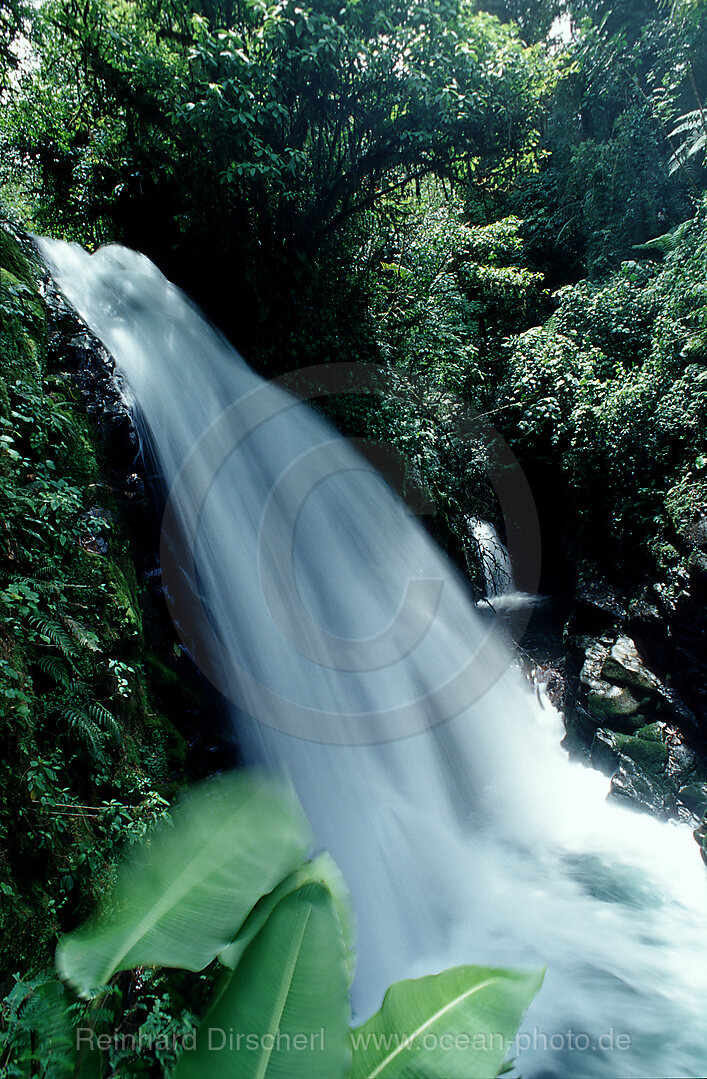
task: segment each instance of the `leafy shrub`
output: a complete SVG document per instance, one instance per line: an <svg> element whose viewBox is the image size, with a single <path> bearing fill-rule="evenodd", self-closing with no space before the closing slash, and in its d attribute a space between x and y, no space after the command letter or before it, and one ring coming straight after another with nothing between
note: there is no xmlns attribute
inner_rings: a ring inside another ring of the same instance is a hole
<svg viewBox="0 0 707 1079"><path fill-rule="evenodd" d="M512 341L508 393L512 419L511 430L524 455L559 465L574 496L575 511L586 532L584 544L600 548L606 561L619 558L624 567L640 571L641 559L673 532L676 520L664 511L668 491L683 487L707 449L707 294L704 283L707 270L707 228L704 208L662 262L626 263L603 286L582 282L557 293L558 310L544 327L529 330Z"/></svg>

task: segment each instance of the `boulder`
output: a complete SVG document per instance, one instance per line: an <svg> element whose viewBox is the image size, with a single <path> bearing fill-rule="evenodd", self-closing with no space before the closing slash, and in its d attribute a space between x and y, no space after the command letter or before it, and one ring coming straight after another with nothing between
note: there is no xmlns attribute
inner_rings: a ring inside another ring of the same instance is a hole
<svg viewBox="0 0 707 1079"><path fill-rule="evenodd" d="M680 818L684 815L680 811L676 797L665 789L661 783L648 775L640 765L630 757L622 756L617 770L612 779L609 797L614 800L632 804L635 808L648 811L663 819Z"/></svg>
<svg viewBox="0 0 707 1079"><path fill-rule="evenodd" d="M615 718L624 719L638 715L641 707L640 703L632 694L628 688L614 685L604 680L593 685L588 694L587 699L588 709L595 715L602 718ZM643 726L643 720L639 725Z"/></svg>
<svg viewBox="0 0 707 1079"><path fill-rule="evenodd" d="M635 695L627 685L615 685L605 676L605 672L612 659L613 648L609 642L590 640L586 646L584 663L579 676L581 692L587 711L599 721L610 719L614 721L607 724L600 721L599 725L613 727L620 730L634 730L644 725L645 721L641 715L643 701L646 695L643 690L640 695Z"/></svg>
<svg viewBox="0 0 707 1079"><path fill-rule="evenodd" d="M590 757L592 766L607 776L612 777L617 770L620 760L623 737L606 728L600 728L596 732L592 741L590 752Z"/></svg>
<svg viewBox="0 0 707 1079"><path fill-rule="evenodd" d="M626 636L620 636L613 645L603 664L601 674L606 681L635 690L643 691L650 694L657 692L661 682L656 676L646 665L639 654L634 641Z"/></svg>

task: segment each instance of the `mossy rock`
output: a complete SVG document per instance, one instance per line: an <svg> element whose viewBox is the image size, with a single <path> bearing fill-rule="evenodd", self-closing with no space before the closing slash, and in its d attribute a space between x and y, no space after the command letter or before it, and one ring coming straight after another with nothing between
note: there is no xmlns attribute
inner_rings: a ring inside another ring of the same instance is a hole
<svg viewBox="0 0 707 1079"><path fill-rule="evenodd" d="M22 250L20 245L0 222L0 269L12 274L18 279L35 291L37 290L35 273L28 258Z"/></svg>
<svg viewBox="0 0 707 1079"><path fill-rule="evenodd" d="M636 732L636 737L645 741L659 743L664 746L663 733L664 728L660 722L653 722L640 727Z"/></svg>
<svg viewBox="0 0 707 1079"><path fill-rule="evenodd" d="M10 270L0 261L0 304L2 311L0 322L0 371L8 380L24 379L36 384L41 375L42 359L46 341L46 308L37 290L27 262L28 276L23 273L17 273L15 263ZM13 242L0 227L0 236L4 236L8 251ZM17 246L17 259L25 258Z"/></svg>
<svg viewBox="0 0 707 1079"><path fill-rule="evenodd" d="M627 738L622 748L623 755L630 757L640 768L655 779L662 779L668 764L669 756L669 751L664 742L655 740L651 737L647 738L638 736Z"/></svg>

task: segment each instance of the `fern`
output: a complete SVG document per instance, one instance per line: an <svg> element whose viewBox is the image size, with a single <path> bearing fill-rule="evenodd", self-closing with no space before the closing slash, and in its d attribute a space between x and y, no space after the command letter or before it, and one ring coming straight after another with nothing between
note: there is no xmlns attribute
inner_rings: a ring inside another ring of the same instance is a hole
<svg viewBox="0 0 707 1079"><path fill-rule="evenodd" d="M119 725L112 713L98 702L90 702L80 706L67 706L62 709L60 715L67 723L71 732L79 737L88 744L92 751L97 752L101 742L102 735L107 735L117 744L121 744L122 737Z"/></svg>
<svg viewBox="0 0 707 1079"><path fill-rule="evenodd" d="M634 245L635 250L645 251L659 255L667 255L676 249L683 240L693 222L691 218L677 226L671 231L639 245Z"/></svg>
<svg viewBox="0 0 707 1079"><path fill-rule="evenodd" d="M61 984L45 974L16 983L2 1003L3 1025L7 1032L2 1038L3 1056L3 1075L41 1076L47 1079L70 1079L75 1073L74 1031L70 1010L71 1000Z"/></svg>
<svg viewBox="0 0 707 1079"><path fill-rule="evenodd" d="M675 151L669 169L671 175L687 164L688 160L707 148L707 118L702 108L698 108L681 116L677 125L670 135L670 139L680 137L682 141Z"/></svg>
<svg viewBox="0 0 707 1079"><path fill-rule="evenodd" d="M42 566L36 570L35 575L36 579L53 582L58 570L52 566Z"/></svg>
<svg viewBox="0 0 707 1079"><path fill-rule="evenodd" d="M62 627L40 615L35 615L30 618L30 623L39 631L41 635L47 639L61 651L66 658L76 655L76 649L70 637Z"/></svg>
<svg viewBox="0 0 707 1079"><path fill-rule="evenodd" d="M44 656L37 659L37 666L43 673L53 679L58 685L71 687L73 683L69 684L67 673L63 665L57 657Z"/></svg>
<svg viewBox="0 0 707 1079"><path fill-rule="evenodd" d="M34 590L38 592L46 592L54 591L56 587L55 582L42 579L38 573L36 577L14 576L10 577L10 582L15 585L20 585Z"/></svg>
<svg viewBox="0 0 707 1079"><path fill-rule="evenodd" d="M98 753L100 745L100 734L98 729L85 712L72 707L63 708L60 715L66 721L71 732L87 744L94 754Z"/></svg>
<svg viewBox="0 0 707 1079"><path fill-rule="evenodd" d="M69 725L72 729L79 728L89 722L86 714L82 710L69 706L62 709L60 715Z"/></svg>
<svg viewBox="0 0 707 1079"><path fill-rule="evenodd" d="M121 732L118 724L111 712L99 703L95 702L89 704L87 709L89 717L102 729L111 735L119 745L122 740Z"/></svg>
<svg viewBox="0 0 707 1079"><path fill-rule="evenodd" d="M85 628L69 616L63 616L62 619L71 636L76 643L92 652L99 652L98 640L95 634Z"/></svg>

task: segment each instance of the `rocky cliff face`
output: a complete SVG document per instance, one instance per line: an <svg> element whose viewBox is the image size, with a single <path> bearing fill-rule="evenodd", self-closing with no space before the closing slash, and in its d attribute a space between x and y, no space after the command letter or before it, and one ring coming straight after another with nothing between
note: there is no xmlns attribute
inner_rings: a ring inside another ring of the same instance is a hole
<svg viewBox="0 0 707 1079"><path fill-rule="evenodd" d="M677 573L647 585L640 597L629 598L594 577L591 569L585 567L565 634L569 694L567 702L568 745L611 776L611 795L662 816L697 822L703 818L707 809L707 548L702 515L696 515L690 535L685 538L685 557Z"/></svg>

